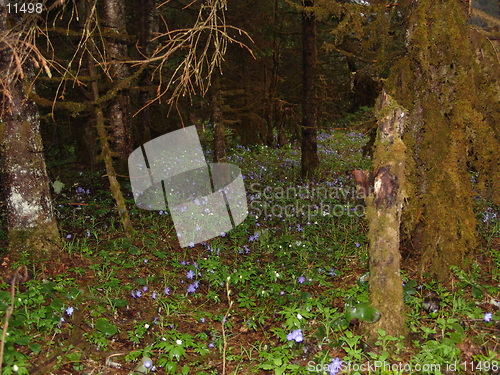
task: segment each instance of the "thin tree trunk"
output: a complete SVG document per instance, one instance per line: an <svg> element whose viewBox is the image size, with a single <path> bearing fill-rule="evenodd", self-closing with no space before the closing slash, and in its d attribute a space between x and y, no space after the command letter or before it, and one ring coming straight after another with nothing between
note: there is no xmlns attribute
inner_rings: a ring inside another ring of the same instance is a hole
<svg viewBox="0 0 500 375"><path fill-rule="evenodd" d="M212 78L212 85L211 89L212 93L211 98L212 114L212 118L214 129L214 158L216 163L227 163L226 151L225 132L225 127L223 121L222 104L222 98L220 78L220 74L216 71Z"/></svg>
<svg viewBox="0 0 500 375"><path fill-rule="evenodd" d="M13 259L19 259L25 251L30 254L31 259L40 260L60 259L62 250L62 244L53 208L40 131L40 122L38 108L34 102L28 99L28 91L32 89L31 83L34 75L29 58L22 67L16 66L11 48L14 45L1 43L0 66L2 81L2 98L0 126L0 154L2 165L2 179L7 210L7 222L9 242L9 250ZM6 9L5 5L0 5L0 33L8 31ZM22 69L24 77L13 78L15 69Z"/></svg>
<svg viewBox="0 0 500 375"><path fill-rule="evenodd" d="M104 115L100 104L96 104L95 107L95 118L98 137L100 142L101 152L101 156L104 161L112 195L116 203L118 214L126 236L131 239L133 231L134 231L121 189L120 185L116 177L116 173L113 165L112 152L109 143L109 138L106 129ZM99 97L99 90L97 80L98 78L93 60L90 56L88 59L88 64L90 75L92 79L91 86L94 102L98 103Z"/></svg>
<svg viewBox="0 0 500 375"><path fill-rule="evenodd" d="M84 165L90 166L90 169L93 171L97 163L96 156L96 150L95 146L96 142L96 133L94 121L89 121L88 115L85 114L74 119L71 123L73 137L76 145L75 150L77 163ZM87 21L89 3L86 1L78 1L76 5L79 16L76 22L77 31L82 35L85 33L85 25ZM91 96L90 90L82 85L79 88L85 100L90 100ZM87 51L84 49L79 49L76 61L84 61ZM80 68L80 74L84 76L89 76L88 67L83 64Z"/></svg>
<svg viewBox="0 0 500 375"><path fill-rule="evenodd" d="M119 159L119 168L124 169L129 156L133 150L133 146L131 138L131 124L129 111L130 103L129 93L123 89L110 101L108 117L110 128L113 136L112 141L113 149ZM107 37L106 49L109 59L113 61L110 72L111 78L115 83L130 77L130 70L127 64L120 62L126 60L128 44L117 38ZM103 21L105 26L112 35L123 35L127 32L126 27L125 4L123 0L105 0L103 6Z"/></svg>
<svg viewBox="0 0 500 375"><path fill-rule="evenodd" d="M268 91L267 116L267 131L266 142L268 146L275 146L274 130L276 126L276 95L280 57L280 46L278 42L278 24L279 0L274 0L273 21L273 25L274 31L272 45L273 54L272 55L272 68Z"/></svg>
<svg viewBox="0 0 500 375"><path fill-rule="evenodd" d="M311 176L319 166L319 160L317 150L317 107L316 92L317 60L316 37L316 22L314 12L310 8L314 6L314 0L303 0L304 10L302 16L303 59L303 108L301 158L301 173L303 177Z"/></svg>
<svg viewBox="0 0 500 375"><path fill-rule="evenodd" d="M154 42L151 40L158 34L159 28L159 21L158 12L156 7L157 3L156 0L144 0L141 2L134 2L138 7L138 12L140 15L140 29L139 42L141 53L146 56L150 56L154 50ZM140 113L141 124L140 141L141 144L148 142L152 139L151 130L151 106L146 106ZM140 98L141 105L145 105L151 98L151 93L154 90L145 90L140 93L141 100ZM141 80L141 86L144 87L152 86L149 73L146 69Z"/></svg>

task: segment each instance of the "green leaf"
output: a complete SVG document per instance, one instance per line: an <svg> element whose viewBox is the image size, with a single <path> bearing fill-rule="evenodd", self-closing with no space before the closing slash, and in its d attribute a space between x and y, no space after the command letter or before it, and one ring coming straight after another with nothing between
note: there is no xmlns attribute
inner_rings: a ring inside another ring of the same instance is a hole
<svg viewBox="0 0 500 375"><path fill-rule="evenodd" d="M123 307L127 306L128 303L127 300L123 299L116 299L112 301L112 304L116 307Z"/></svg>
<svg viewBox="0 0 500 375"><path fill-rule="evenodd" d="M461 342L463 338L463 335L457 332L451 332L449 335L449 337L453 342L457 344Z"/></svg>
<svg viewBox="0 0 500 375"><path fill-rule="evenodd" d="M484 296L484 292L480 289L476 287L473 287L472 290L472 294L475 299L481 300Z"/></svg>
<svg viewBox="0 0 500 375"><path fill-rule="evenodd" d="M40 353L41 349L41 345L37 343L34 343L29 345L30 350L37 355Z"/></svg>
<svg viewBox="0 0 500 375"><path fill-rule="evenodd" d="M24 336L22 337L17 338L13 341L18 345L28 345L29 341L30 341L30 337L28 336Z"/></svg>
<svg viewBox="0 0 500 375"><path fill-rule="evenodd" d="M65 184L57 180L53 182L52 186L56 194L60 194L65 185Z"/></svg>
<svg viewBox="0 0 500 375"><path fill-rule="evenodd" d="M78 362L80 361L82 356L82 352L78 351L73 351L69 353L68 353L65 355L68 360L72 362Z"/></svg>
<svg viewBox="0 0 500 375"><path fill-rule="evenodd" d="M346 319L349 323L357 319L363 321L370 323L374 323L380 319L380 312L375 308L371 306L367 303L358 303L358 304L348 307L346 311Z"/></svg>
<svg viewBox="0 0 500 375"><path fill-rule="evenodd" d="M114 335L118 332L118 328L114 325L110 323L108 319L104 318L98 318L96 322L96 328L105 335L109 337Z"/></svg>
<svg viewBox="0 0 500 375"><path fill-rule="evenodd" d="M169 374L173 374L177 372L177 363L170 361L166 363L164 367L166 373Z"/></svg>

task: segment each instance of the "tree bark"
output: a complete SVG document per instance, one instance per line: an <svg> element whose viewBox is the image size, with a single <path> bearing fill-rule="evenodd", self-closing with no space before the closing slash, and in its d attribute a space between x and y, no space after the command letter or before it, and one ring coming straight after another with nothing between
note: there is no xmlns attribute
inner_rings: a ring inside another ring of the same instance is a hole
<svg viewBox="0 0 500 375"><path fill-rule="evenodd" d="M212 115L212 119L214 130L214 159L216 163L227 163L225 135L225 128L223 120L222 105L223 105L220 78L220 73L215 72L212 78L211 97Z"/></svg>
<svg viewBox="0 0 500 375"><path fill-rule="evenodd" d="M134 230L130 218L121 189L113 164L112 155L112 151L110 147L109 140L105 125L105 121L103 111L100 104L95 104L95 117L97 133L100 142L101 152L101 156L104 161L111 192L116 204L120 220L126 236L130 239ZM89 55L88 62L88 67L90 75L93 79L91 86L94 102L98 103L99 97L98 76L92 59Z"/></svg>
<svg viewBox="0 0 500 375"><path fill-rule="evenodd" d="M119 170L125 170L129 154L133 151L133 145L131 137L131 125L129 109L130 107L130 99L129 94L126 90L122 90L110 101L108 112L109 125L112 135L112 147L116 154L119 160ZM111 79L116 82L126 79L130 76L130 70L127 64L122 63L127 59L127 43L117 39L112 38L108 38L106 44L106 50L108 54L108 58L112 61L111 65L110 74ZM126 28L125 5L124 0L105 0L103 6L103 23L108 30L118 35L126 35L127 31Z"/></svg>
<svg viewBox="0 0 500 375"><path fill-rule="evenodd" d="M367 326L370 341L375 342L379 336L378 329L382 329L391 336L398 337L406 332L402 280L400 270L400 229L402 208L405 195L405 146L401 138L406 116L405 110L396 103L383 91L379 99L377 112L378 124L377 142L374 155L373 192L366 197L367 213L367 219L369 223L369 285L371 305L379 310L381 317L378 321Z"/></svg>
<svg viewBox="0 0 500 375"><path fill-rule="evenodd" d="M140 15L140 29L139 42L141 53L145 56L151 56L154 51L154 42L151 40L158 34L159 28L159 20L156 0L143 0L142 2L133 2L138 8L138 12ZM152 119L151 112L151 106L146 106L140 113L141 127L139 143L144 144L152 139L151 130L151 123ZM141 83L141 87L146 87L153 86L150 77L150 72L146 69L142 76ZM154 90L143 90L140 94L140 102L143 106L152 98L150 93Z"/></svg>
<svg viewBox="0 0 500 375"><path fill-rule="evenodd" d="M499 181L498 157L499 141L494 132L495 126L498 122L498 112L491 109L500 107L498 80L493 78L498 71L498 54L491 45L491 41L481 40L467 24L467 11L460 2L449 0L439 1L423 0L412 3L406 39L407 50L405 55L392 70L393 74L385 84L392 90L397 101L409 109L405 135L409 158L407 178L409 182L409 200L404 212L404 231L410 236L412 247L421 255L420 266L420 275L429 274L444 283L450 283L450 265L465 269L470 263L477 245L476 232L476 219L473 211L475 195L481 194L484 188L495 186ZM471 168L477 173L477 185L471 182Z"/></svg>
<svg viewBox="0 0 500 375"><path fill-rule="evenodd" d="M317 105L316 90L317 68L316 29L316 22L314 12L310 8L314 6L314 0L303 0L304 9L302 15L302 30L303 52L303 108L301 156L301 175L305 177L313 175L316 170L319 166L319 160L317 150Z"/></svg>
<svg viewBox="0 0 500 375"><path fill-rule="evenodd" d="M28 58L22 66L15 65L13 53L19 53L10 49L17 47L12 43L1 43L0 66L2 81L2 97L0 127L0 154L2 165L2 179L7 210L7 221L10 255L15 260L19 260L24 253L28 253L32 259L38 261L60 259L62 251L62 245L53 208L40 130L40 122L38 108L34 102L28 99L28 92L33 89L31 83L34 77L34 71ZM0 5L0 33L8 32L6 5ZM22 76L13 73L18 69L22 69ZM14 35L19 31L11 30Z"/></svg>

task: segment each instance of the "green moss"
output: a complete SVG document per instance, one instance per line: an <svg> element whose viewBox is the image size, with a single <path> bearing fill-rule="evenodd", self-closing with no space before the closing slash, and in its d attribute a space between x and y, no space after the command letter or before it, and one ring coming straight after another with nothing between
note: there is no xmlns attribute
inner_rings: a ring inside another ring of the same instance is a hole
<svg viewBox="0 0 500 375"><path fill-rule="evenodd" d="M59 241L59 234L56 222L49 221L51 222L42 223L34 228L21 230L19 229L15 229L9 230L9 252L11 257L16 260L22 259L28 255L30 261L42 261L58 259L61 253L62 245Z"/></svg>
<svg viewBox="0 0 500 375"><path fill-rule="evenodd" d="M492 193L498 190L499 172L494 150L499 150L499 142L495 132L499 100L498 80L487 75L494 69L493 58L484 58L489 55L484 44L471 41L471 33L466 23L466 16L460 4L450 0L438 1L424 0L419 2L410 18L410 42L407 55L397 66L388 82L388 89L394 96L396 100L410 110L404 137L409 158L406 173L408 183L407 204L404 214L404 229L406 234L413 236L419 234L417 249L421 255L421 269L432 273L442 280L447 282L450 264L466 267L468 257L474 253L477 242L475 230L476 226L473 210L473 195L470 173L472 167L478 172L481 192L497 202L499 198ZM490 63L480 64L478 56ZM481 55L476 52L478 48L482 49Z"/></svg>

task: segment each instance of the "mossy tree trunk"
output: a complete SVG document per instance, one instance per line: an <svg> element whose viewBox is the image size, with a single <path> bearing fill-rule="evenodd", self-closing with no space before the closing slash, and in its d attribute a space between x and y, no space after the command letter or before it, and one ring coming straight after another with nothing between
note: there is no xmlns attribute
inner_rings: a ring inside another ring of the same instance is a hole
<svg viewBox="0 0 500 375"><path fill-rule="evenodd" d="M99 102L100 97L99 92L98 77L94 63L94 62L91 56L87 56L89 73L92 79L91 86L94 102L96 103L94 108L95 112L95 116L96 128L101 150L101 154L100 156L104 162L111 192L116 204L119 216L125 235L130 239L134 230L130 218L123 195L121 191L121 187L118 181L112 158L115 155L110 146L108 133L106 129L103 111Z"/></svg>
<svg viewBox="0 0 500 375"><path fill-rule="evenodd" d="M2 95L0 126L0 154L2 166L2 181L7 210L7 221L9 244L9 249L12 259L17 260L26 253L35 261L61 259L62 245L52 203L40 129L40 121L38 108L34 102L28 99L28 92L33 89L31 85L34 75L31 60L26 59L22 66L15 63L23 52L11 50L16 47L12 39L8 43L1 43L0 64ZM6 5L0 5L0 32L3 36L8 30ZM21 33L11 30L13 36ZM20 41L23 35L19 35Z"/></svg>
<svg viewBox="0 0 500 375"><path fill-rule="evenodd" d="M379 336L378 329L382 329L390 335L397 337L404 334L406 329L402 281L400 270L401 257L400 252L400 230L401 216L405 194L405 146L401 138L402 132L406 115L405 110L383 91L377 104L378 132L374 155L373 191L366 197L367 213L367 219L369 223L369 285L371 305L379 310L381 317L377 322L367 325L369 340L374 343Z"/></svg>
<svg viewBox="0 0 500 375"><path fill-rule="evenodd" d="M313 175L316 170L319 166L319 160L317 150L317 100L316 96L317 64L316 29L316 21L313 8L314 4L314 0L303 0L302 27L303 57L303 108L301 158L301 175L305 177Z"/></svg>
<svg viewBox="0 0 500 375"><path fill-rule="evenodd" d="M481 185L498 186L499 177L498 160L499 141L494 132L498 119L499 97L498 78L490 73L498 70L498 61L491 63L484 56L495 55L488 43L472 42L473 34L467 24L467 11L460 2L453 0L423 0L413 4L406 40L407 54L394 68L387 85L396 100L410 110L405 133L405 142L409 149L410 157L407 176L412 188L409 188L408 208L404 212L404 228L416 250L421 254L420 270L422 274L427 272L444 282L449 282L451 264L465 268L473 255L476 245L476 222L473 210L473 186L471 180L471 170L475 169L478 174L477 194L485 187Z"/></svg>

